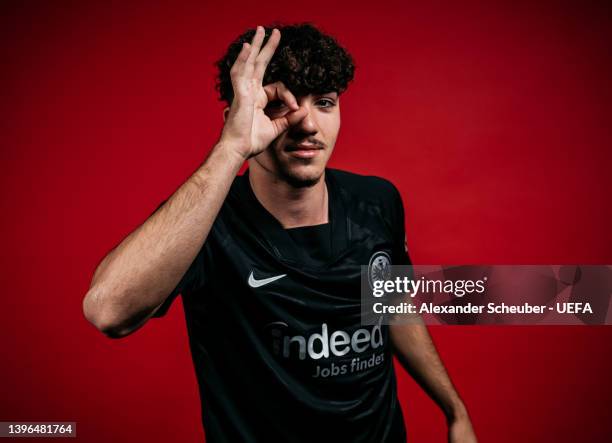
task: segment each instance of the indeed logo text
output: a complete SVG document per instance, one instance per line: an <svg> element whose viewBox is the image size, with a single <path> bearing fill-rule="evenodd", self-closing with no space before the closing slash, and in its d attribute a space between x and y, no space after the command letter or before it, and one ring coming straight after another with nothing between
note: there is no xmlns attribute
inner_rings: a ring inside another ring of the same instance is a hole
<svg viewBox="0 0 612 443"><path fill-rule="evenodd" d="M379 348L383 345L383 340L381 328L382 315L378 323L370 329L364 327L356 330L351 334L343 330L330 331L326 322L321 325L321 329L309 335L294 335L288 334L288 325L283 322L274 322L267 325L266 329L270 332L272 339L272 349L274 353L285 358L296 356L301 360L305 360L307 356L314 360L336 356L344 356L350 352L361 353Z"/></svg>

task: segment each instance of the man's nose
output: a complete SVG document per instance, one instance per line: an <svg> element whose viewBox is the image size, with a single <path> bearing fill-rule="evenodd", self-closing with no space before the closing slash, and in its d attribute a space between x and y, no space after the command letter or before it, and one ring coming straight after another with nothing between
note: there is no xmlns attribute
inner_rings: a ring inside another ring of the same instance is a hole
<svg viewBox="0 0 612 443"><path fill-rule="evenodd" d="M308 112L304 118L291 127L291 132L298 133L303 133L307 135L312 135L317 133L318 131L316 123L314 119L312 109L309 103L303 101L298 105L306 107Z"/></svg>

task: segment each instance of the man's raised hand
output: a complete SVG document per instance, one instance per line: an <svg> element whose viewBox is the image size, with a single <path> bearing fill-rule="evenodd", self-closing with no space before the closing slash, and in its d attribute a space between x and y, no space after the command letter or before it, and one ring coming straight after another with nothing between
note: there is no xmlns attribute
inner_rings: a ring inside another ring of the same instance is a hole
<svg viewBox="0 0 612 443"><path fill-rule="evenodd" d="M265 34L264 27L258 26L251 43L244 43L242 48L230 71L234 97L225 120L225 123L220 140L233 146L245 159L260 153L277 137L291 125L296 124L306 116L308 111L304 108L299 106L295 97L285 86L281 81L262 86L263 78L267 67L280 41L280 31L274 27L265 46L261 48ZM288 107L288 112L279 112L271 119L264 111L268 103L281 100Z"/></svg>

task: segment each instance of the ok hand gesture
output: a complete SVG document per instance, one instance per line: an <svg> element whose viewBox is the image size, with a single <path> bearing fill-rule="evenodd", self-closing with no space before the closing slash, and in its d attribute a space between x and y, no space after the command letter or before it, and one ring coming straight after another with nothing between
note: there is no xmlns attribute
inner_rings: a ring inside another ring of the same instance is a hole
<svg viewBox="0 0 612 443"><path fill-rule="evenodd" d="M244 43L240 52L230 71L234 97L227 116L221 137L221 141L230 142L245 159L260 153L277 137L291 125L299 123L308 113L307 109L299 106L295 97L281 81L262 86L265 71L280 40L280 31L274 28L265 46L261 48L265 33L264 27L258 26L251 43ZM264 110L269 102L281 100L288 107L289 112L281 113L272 119L265 114Z"/></svg>

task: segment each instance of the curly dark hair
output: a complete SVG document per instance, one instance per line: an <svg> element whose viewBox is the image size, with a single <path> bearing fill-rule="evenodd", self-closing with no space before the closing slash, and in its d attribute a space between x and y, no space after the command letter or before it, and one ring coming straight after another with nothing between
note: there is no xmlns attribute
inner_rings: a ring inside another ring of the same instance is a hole
<svg viewBox="0 0 612 443"><path fill-rule="evenodd" d="M323 33L310 22L286 25L276 22L265 27L264 45L271 34L273 28L279 29L281 33L281 39L269 64L264 75L263 85L278 81L282 81L294 95L299 96L311 94L320 94L336 91L339 95L348 88L349 82L353 79L355 67L352 56L332 37ZM255 29L249 29L230 44L225 55L215 63L219 71L217 78L216 88L220 95L219 100L224 101L230 106L234 96L231 81L230 70L240 51L244 42L250 43L256 31Z"/></svg>

